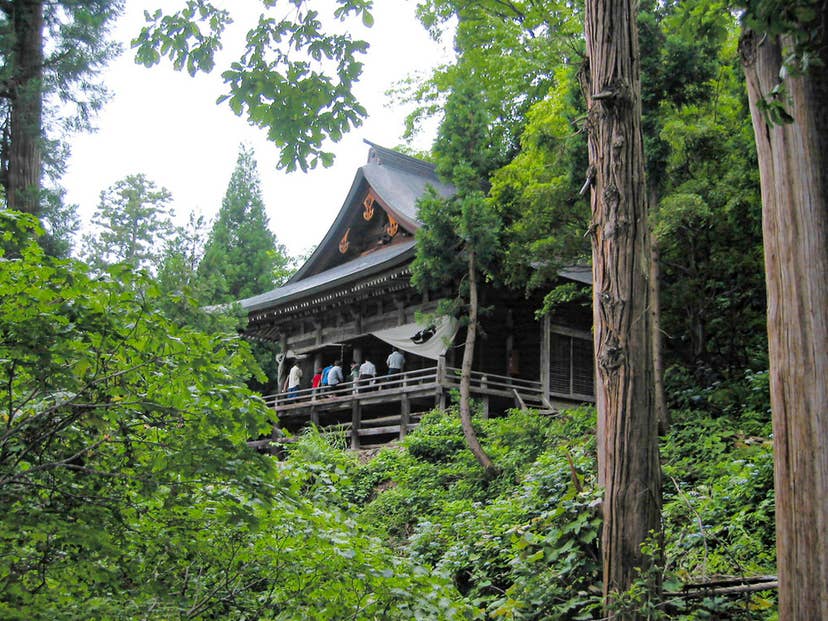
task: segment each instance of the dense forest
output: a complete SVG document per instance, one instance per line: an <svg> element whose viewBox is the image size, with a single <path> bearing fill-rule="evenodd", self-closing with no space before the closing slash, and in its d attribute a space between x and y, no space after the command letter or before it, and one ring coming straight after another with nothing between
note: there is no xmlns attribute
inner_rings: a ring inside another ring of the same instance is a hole
<svg viewBox="0 0 828 621"><path fill-rule="evenodd" d="M175 224L168 191L137 171L105 189L81 239L75 206L63 204L64 131L87 129L106 96L96 73L117 50L108 32L124 3L14 0L0 4L3 62L0 239L0 541L0 618L23 619L817 619L826 609L826 424L828 233L824 162L828 123L818 103L826 91L826 4L817 0L737 2L706 0L615 2L421 0L416 14L430 35L452 40L456 58L427 76L398 84L396 96L417 106L406 122L409 138L432 116L441 124L428 158L458 191L451 200L425 196L414 278L457 285L454 312L465 316L468 352L487 313L475 303L477 284L488 283L543 297L539 316L565 302L595 309L597 405L549 414L514 410L486 420L460 390L456 406L428 413L405 440L377 451L348 452L343 435L310 428L262 455L247 446L280 424L260 395L274 387L276 344L247 343L234 301L279 286L298 265L268 226L254 153L242 145L216 219ZM222 70L228 93L219 101L267 133L288 170L334 163L324 145L359 125L366 111L352 93L366 44L347 34L348 19L374 26L370 1L338 0L317 12L314 1L266 2L241 59ZM191 74L212 70L231 11L191 0L178 12L147 14L147 24L132 43L137 60L149 67L165 59ZM561 267L593 262L595 291L558 281Z"/></svg>

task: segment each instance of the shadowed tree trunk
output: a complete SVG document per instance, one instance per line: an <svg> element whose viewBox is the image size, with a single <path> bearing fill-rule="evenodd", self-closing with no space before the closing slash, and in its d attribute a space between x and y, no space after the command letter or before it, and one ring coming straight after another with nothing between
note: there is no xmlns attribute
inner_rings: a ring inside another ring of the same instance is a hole
<svg viewBox="0 0 828 621"><path fill-rule="evenodd" d="M460 389L460 418L463 431L468 447L484 470L487 478L493 478L497 473L497 469L482 447L472 424L471 415L471 393L470 389L472 368L477 331L478 307L477 274L475 252L469 248L468 255L469 302L468 324L461 368Z"/></svg>
<svg viewBox="0 0 828 621"><path fill-rule="evenodd" d="M43 46L43 0L19 0L4 4L3 10L12 24L14 34L13 57L14 72L7 84L9 103L9 125L8 140L4 147L4 154L7 158L7 168L3 176L8 208L34 214L38 214L41 171L42 82L44 57Z"/></svg>
<svg viewBox="0 0 828 621"><path fill-rule="evenodd" d="M814 23L804 27L822 26L822 43L816 47L822 64L805 75L784 79L790 100L786 106L794 121L789 124L769 124L759 103L778 84L785 40L746 31L741 44L759 163L762 198L770 365L770 383L774 435L779 618L783 620L828 619L828 113L828 54L824 35L828 22L828 4L822 3Z"/></svg>
<svg viewBox="0 0 828 621"><path fill-rule="evenodd" d="M593 178L591 197L592 216L594 341L596 356L597 386L599 481L604 487L602 546L605 603L610 607L615 594L628 588L638 576L637 568L646 569L653 561L642 554L640 547L647 537L660 534L661 501L656 409L654 404L649 275L650 252L641 117L638 34L633 0L586 0L585 33L590 73L585 85L588 109L590 171ZM616 617L635 619L636 615Z"/></svg>

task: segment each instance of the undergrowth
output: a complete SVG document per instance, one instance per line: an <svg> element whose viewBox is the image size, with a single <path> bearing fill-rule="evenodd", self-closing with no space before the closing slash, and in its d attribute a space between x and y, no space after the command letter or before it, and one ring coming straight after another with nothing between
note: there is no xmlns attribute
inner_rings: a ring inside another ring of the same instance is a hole
<svg viewBox="0 0 828 621"><path fill-rule="evenodd" d="M335 506L359 528L376 537L400 556L453 583L457 597L473 608L480 619L596 619L601 617L600 492L595 479L595 414L592 408L576 408L551 418L517 410L502 418L474 421L482 444L502 472L495 480L487 480L465 444L456 412L433 411L423 417L418 428L398 446L386 448L365 464L313 430L291 448L289 461L302 463L305 495L317 502ZM645 576L619 600L627 610L638 610L653 619L773 619L775 603L772 593L751 594L739 600L711 597L693 601L673 595L684 584L726 576L774 574L773 474L769 424L765 412L746 411L737 416L716 417L705 411L684 410L673 413L674 423L661 445L664 480L664 565L659 576ZM655 599L648 584L664 583L666 594Z"/></svg>

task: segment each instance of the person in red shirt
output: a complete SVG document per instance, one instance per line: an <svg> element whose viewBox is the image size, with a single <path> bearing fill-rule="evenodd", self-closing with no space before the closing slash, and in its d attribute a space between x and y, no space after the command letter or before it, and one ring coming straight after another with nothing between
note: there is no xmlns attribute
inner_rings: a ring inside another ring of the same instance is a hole
<svg viewBox="0 0 828 621"><path fill-rule="evenodd" d="M312 382L311 387L315 389L319 388L322 378L322 368L317 368L313 377L312 378Z"/></svg>

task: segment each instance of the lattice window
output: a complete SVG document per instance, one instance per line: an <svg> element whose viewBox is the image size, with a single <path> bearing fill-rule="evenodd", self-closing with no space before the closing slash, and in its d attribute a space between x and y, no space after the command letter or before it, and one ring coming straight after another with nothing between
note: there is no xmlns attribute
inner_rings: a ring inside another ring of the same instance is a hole
<svg viewBox="0 0 828 621"><path fill-rule="evenodd" d="M556 393L592 396L594 392L593 365L593 348L590 340L556 333L552 333L550 345L550 391Z"/></svg>

